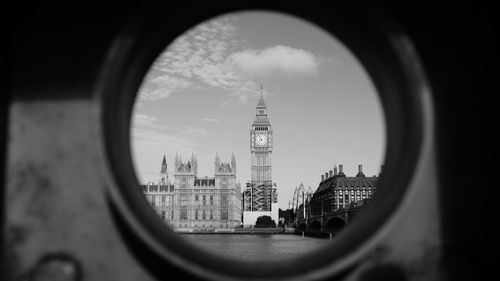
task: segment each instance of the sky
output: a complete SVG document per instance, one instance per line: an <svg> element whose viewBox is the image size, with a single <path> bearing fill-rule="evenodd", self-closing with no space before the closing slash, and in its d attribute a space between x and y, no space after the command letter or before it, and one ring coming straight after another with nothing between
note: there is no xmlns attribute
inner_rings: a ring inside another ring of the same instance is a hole
<svg viewBox="0 0 500 281"><path fill-rule="evenodd" d="M262 85L264 98L273 131L272 177L278 188L279 208L286 209L296 187L301 183L316 190L323 174L342 163L346 176L355 176L361 163L366 176L378 175L385 153L386 132L383 113L378 95L370 78L358 60L343 43L317 26L298 18L278 13L257 11L226 14L202 23L187 31L166 47L153 64L140 87L132 115L131 136L131 150L138 179L142 184L158 181L162 157L166 155L169 177L173 180L173 165L176 153L185 161L195 154L198 160L198 176L214 177L214 164L216 152L223 162L230 162L233 152L237 163L237 179L243 187L250 178L250 131Z"/></svg>

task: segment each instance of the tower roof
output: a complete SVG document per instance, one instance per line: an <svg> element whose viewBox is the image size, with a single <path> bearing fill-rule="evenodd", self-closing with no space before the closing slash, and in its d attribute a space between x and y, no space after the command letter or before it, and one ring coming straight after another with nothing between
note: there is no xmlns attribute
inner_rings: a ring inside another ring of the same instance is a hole
<svg viewBox="0 0 500 281"><path fill-rule="evenodd" d="M261 92L257 106L258 107L263 107L265 108L266 106L264 100L262 89L262 86L261 88Z"/></svg>
<svg viewBox="0 0 500 281"><path fill-rule="evenodd" d="M261 125L262 126L268 126L271 124L270 123L267 117L267 110L265 102L264 101L262 84L261 86L261 92L258 103L256 109L256 117L253 123L253 126Z"/></svg>
<svg viewBox="0 0 500 281"><path fill-rule="evenodd" d="M162 174L166 174L167 172L167 168L166 157L164 154L163 160L161 165L161 169L160 173Z"/></svg>

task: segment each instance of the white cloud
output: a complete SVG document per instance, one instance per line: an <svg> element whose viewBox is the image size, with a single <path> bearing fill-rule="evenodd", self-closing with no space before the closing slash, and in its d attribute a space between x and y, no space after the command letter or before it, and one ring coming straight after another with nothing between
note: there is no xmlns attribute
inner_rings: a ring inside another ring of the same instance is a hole
<svg viewBox="0 0 500 281"><path fill-rule="evenodd" d="M314 74L317 72L318 64L317 60L313 54L307 51L300 49L296 49L288 46L278 45L276 46L261 50L247 50L233 53L227 58L227 62L241 71L247 73L254 75L268 76L269 74L282 73L291 75L294 74Z"/></svg>
<svg viewBox="0 0 500 281"><path fill-rule="evenodd" d="M205 41L208 39L204 36L199 34L197 36L196 34L193 38L200 41Z"/></svg>
<svg viewBox="0 0 500 281"><path fill-rule="evenodd" d="M144 114L135 113L134 115L133 113L132 123L131 127L134 128L153 129L168 130L176 132L174 127L158 124L159 119L153 116L148 115Z"/></svg>
<svg viewBox="0 0 500 281"><path fill-rule="evenodd" d="M141 101L150 101L168 97L168 96L174 92L187 87L192 83L184 79L169 75L161 75L163 76L158 76L151 79L145 84L141 88L139 91L139 97ZM152 84L156 85L153 87L149 86Z"/></svg>
<svg viewBox="0 0 500 281"><path fill-rule="evenodd" d="M190 88L196 89L202 86L219 87L225 89L236 86L238 78L232 73L228 72L223 64L224 60L229 52L237 46L238 42L232 39L236 34L237 29L228 18L222 18L216 20L210 21L194 28L176 39L159 57L148 74L141 88L139 96L139 102L144 101L150 101L165 98L173 93Z"/></svg>
<svg viewBox="0 0 500 281"><path fill-rule="evenodd" d="M143 114L134 114L133 117L133 121L132 119L133 126L152 126L154 121L155 121L158 119L155 117Z"/></svg>
<svg viewBox="0 0 500 281"><path fill-rule="evenodd" d="M220 88L228 94L228 99L222 104L239 103L246 103L250 97L258 96L259 81L265 76L275 74L300 75L316 73L318 65L316 57L308 51L280 45L260 50L248 50L240 51L243 41L237 38L238 28L233 24L234 18L223 17L197 26L176 39L159 57L146 77L139 93L138 103L166 98L172 94L186 89L195 90L209 87Z"/></svg>

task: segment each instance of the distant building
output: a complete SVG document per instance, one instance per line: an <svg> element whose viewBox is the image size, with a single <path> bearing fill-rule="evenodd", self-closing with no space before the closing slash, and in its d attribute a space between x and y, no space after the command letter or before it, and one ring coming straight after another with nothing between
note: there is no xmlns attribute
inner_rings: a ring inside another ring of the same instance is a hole
<svg viewBox="0 0 500 281"><path fill-rule="evenodd" d="M358 165L358 174L354 177L347 177L343 171L343 165L339 165L339 169L337 172L337 167L321 176L321 181L318 187L306 204L306 212L308 208L311 216L315 216L330 212L356 204L362 204L369 200L375 193L377 184L378 176L366 177L362 170L362 165Z"/></svg>
<svg viewBox="0 0 500 281"><path fill-rule="evenodd" d="M236 181L236 161L233 154L231 163L221 163L218 154L215 159L215 173L214 177L197 178L197 160L193 155L190 161L183 162L177 155L175 159L174 176L174 183L170 184L168 178L165 157L162 166L158 188L153 185L143 186L145 196L158 213L174 231L187 232L207 232L230 231L241 225L241 191L240 186Z"/></svg>
<svg viewBox="0 0 500 281"><path fill-rule="evenodd" d="M147 200L150 204L156 211L159 217L165 220L173 218L174 210L174 185L170 183L168 176L167 169L166 157L164 156L161 166L160 177L157 184L150 182L146 185L141 186L143 192Z"/></svg>
<svg viewBox="0 0 500 281"><path fill-rule="evenodd" d="M251 181L247 183L246 187L243 194L243 225L246 227L254 226L258 217L265 215L270 216L278 225L278 210L277 191L276 184L272 182L272 161L273 139L273 133L270 122L267 116L267 108L264 102L261 86L261 94L256 109L256 116L250 130L251 173Z"/></svg>
<svg viewBox="0 0 500 281"><path fill-rule="evenodd" d="M310 202L314 192L313 191L311 187L310 187L306 190L302 182L301 182L299 186L295 188L293 200L292 205L296 212L296 217L297 219L301 219L310 216L310 207L309 202ZM304 202L306 207L304 210Z"/></svg>

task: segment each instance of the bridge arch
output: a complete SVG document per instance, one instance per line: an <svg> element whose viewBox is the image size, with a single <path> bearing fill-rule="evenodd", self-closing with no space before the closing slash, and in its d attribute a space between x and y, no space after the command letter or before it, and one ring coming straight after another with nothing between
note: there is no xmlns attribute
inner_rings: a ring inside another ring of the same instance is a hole
<svg viewBox="0 0 500 281"><path fill-rule="evenodd" d="M298 228L300 232L305 232L307 228L306 223L300 223Z"/></svg>
<svg viewBox="0 0 500 281"><path fill-rule="evenodd" d="M309 231L312 233L319 234L321 233L321 229L322 225L320 221L318 220L313 220L310 224Z"/></svg>
<svg viewBox="0 0 500 281"><path fill-rule="evenodd" d="M325 225L325 233L334 233L332 234L338 233L345 227L346 223L344 219L340 217L333 217L329 219L328 219Z"/></svg>

